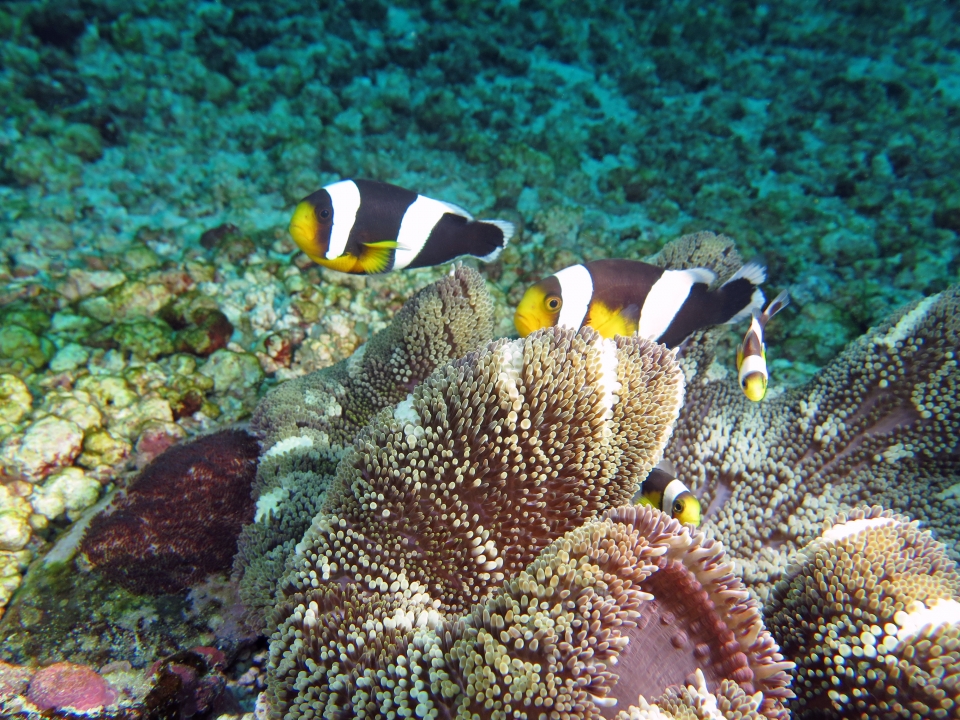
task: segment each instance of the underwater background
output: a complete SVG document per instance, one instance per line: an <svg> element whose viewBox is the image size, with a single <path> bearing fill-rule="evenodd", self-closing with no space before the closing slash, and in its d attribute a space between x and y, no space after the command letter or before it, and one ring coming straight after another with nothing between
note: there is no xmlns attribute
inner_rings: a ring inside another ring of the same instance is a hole
<svg viewBox="0 0 960 720"><path fill-rule="evenodd" d="M682 235L707 230L732 237L741 256L767 265L767 297L788 288L793 302L768 329L771 387L797 386L816 377L846 346L899 308L960 282L960 6L950 2L843 1L723 2L321 2L54 0L0 3L0 611L13 601L29 566L87 520L162 452L191 437L246 422L269 389L347 358L392 319L414 291L449 274L449 265L365 278L319 268L297 249L286 230L296 202L325 184L356 177L385 181L516 224L519 231L495 263L477 264L492 299L492 337L516 337L512 311L530 283L571 264L603 258L646 258ZM178 594L141 604L124 590L87 585L71 591L73 563L41 587L44 605L25 607L0 627L0 660L24 666L66 661L89 664L130 691L137 672L184 649L217 645L212 627L239 626L222 583ZM241 710L250 711L266 670L266 640L237 632L221 664ZM203 457L230 454L251 480L257 452L215 447ZM238 499L223 521L234 539L253 511ZM1 664L0 692L23 690L13 665ZM718 341L730 366L741 328L736 326ZM218 715L194 698L182 717ZM97 605L97 622L78 628L86 602ZM212 564L229 568L230 551Z"/></svg>

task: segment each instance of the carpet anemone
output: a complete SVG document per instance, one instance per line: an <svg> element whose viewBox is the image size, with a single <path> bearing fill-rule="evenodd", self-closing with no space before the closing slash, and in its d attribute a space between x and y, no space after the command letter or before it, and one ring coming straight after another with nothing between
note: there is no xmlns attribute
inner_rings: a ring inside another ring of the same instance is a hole
<svg viewBox="0 0 960 720"><path fill-rule="evenodd" d="M784 579L775 586L766 610L768 623L784 654L797 663L793 709L796 718L949 718L960 712L960 574L939 543L915 521L875 506L855 509L827 523L821 536L799 553Z"/></svg>

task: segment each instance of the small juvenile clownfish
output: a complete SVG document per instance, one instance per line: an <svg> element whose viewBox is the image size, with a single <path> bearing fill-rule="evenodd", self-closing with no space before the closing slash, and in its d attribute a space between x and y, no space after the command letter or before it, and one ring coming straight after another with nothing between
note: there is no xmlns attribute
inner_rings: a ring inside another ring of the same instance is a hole
<svg viewBox="0 0 960 720"><path fill-rule="evenodd" d="M758 402L764 397L768 381L768 374L765 355L764 330L767 323L771 318L789 304L789 295L785 290L773 300L762 313L753 312L751 323L737 351L737 366L739 383L744 393L750 400Z"/></svg>
<svg viewBox="0 0 960 720"><path fill-rule="evenodd" d="M672 270L635 260L599 260L566 268L528 288L515 312L515 326L522 337L542 328L556 326L578 329L584 326L591 326L604 337L637 335L675 347L696 330L714 325L736 322L763 305L764 297L758 286L765 280L765 269L757 263L748 263L716 290L708 290L716 275L706 268Z"/></svg>
<svg viewBox="0 0 960 720"><path fill-rule="evenodd" d="M683 524L691 524L698 528L701 522L701 504L694 494L675 476L675 470L671 462L665 459L651 470L635 497L636 504L654 507L670 515Z"/></svg>
<svg viewBox="0 0 960 720"><path fill-rule="evenodd" d="M508 243L514 232L513 224L500 220L475 220L466 210L450 203L435 200L387 183L365 180L345 180L323 187L297 204L288 230L301 250L316 263L337 271L355 274L376 274L407 268L427 267L444 263L463 255L473 255L484 261L493 261Z"/></svg>

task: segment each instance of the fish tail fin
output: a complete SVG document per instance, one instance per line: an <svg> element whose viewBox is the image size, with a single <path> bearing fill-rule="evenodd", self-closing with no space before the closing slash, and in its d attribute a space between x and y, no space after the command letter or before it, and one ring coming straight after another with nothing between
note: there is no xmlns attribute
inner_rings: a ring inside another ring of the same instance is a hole
<svg viewBox="0 0 960 720"><path fill-rule="evenodd" d="M789 305L790 299L788 291L784 290L773 299L767 306L760 317L761 324L764 325L775 315Z"/></svg>
<svg viewBox="0 0 960 720"><path fill-rule="evenodd" d="M765 300L762 290L758 286L766 280L766 270L762 265L756 262L750 262L742 267L715 292L718 302L716 306L720 324L731 324L751 316L754 312L761 309Z"/></svg>
<svg viewBox="0 0 960 720"><path fill-rule="evenodd" d="M470 240L468 244L470 248L468 252L484 262L490 262L496 259L509 242L515 232L515 227L513 223L502 220L476 220L468 223L467 227L470 232Z"/></svg>

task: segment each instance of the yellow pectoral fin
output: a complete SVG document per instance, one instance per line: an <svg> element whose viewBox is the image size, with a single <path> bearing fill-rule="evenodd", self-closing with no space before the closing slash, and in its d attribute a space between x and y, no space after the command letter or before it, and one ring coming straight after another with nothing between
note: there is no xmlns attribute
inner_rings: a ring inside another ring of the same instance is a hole
<svg viewBox="0 0 960 720"><path fill-rule="evenodd" d="M381 241L372 243L364 243L359 260L359 264L364 273L373 274L386 272L390 268L395 255L395 251L399 246L396 241Z"/></svg>
<svg viewBox="0 0 960 720"><path fill-rule="evenodd" d="M736 365L738 372L743 362L743 346L741 345L737 347Z"/></svg>
<svg viewBox="0 0 960 720"><path fill-rule="evenodd" d="M610 308L600 301L594 300L590 306L586 324L594 328L602 337L610 339L616 335L629 336L636 334L638 327L638 322L631 317L626 316L618 309Z"/></svg>
<svg viewBox="0 0 960 720"><path fill-rule="evenodd" d="M362 274L365 272L357 257L350 254L344 254L336 258L330 259L308 255L313 261L323 266L336 271L353 274Z"/></svg>

